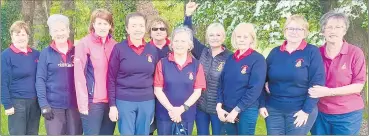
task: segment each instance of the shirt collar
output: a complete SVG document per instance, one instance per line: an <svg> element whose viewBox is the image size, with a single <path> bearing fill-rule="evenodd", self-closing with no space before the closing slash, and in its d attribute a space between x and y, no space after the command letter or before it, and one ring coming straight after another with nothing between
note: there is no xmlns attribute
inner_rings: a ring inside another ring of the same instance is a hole
<svg viewBox="0 0 369 136"><path fill-rule="evenodd" d="M100 44L104 43L102 41L102 37L99 36L95 33L90 33L91 37L93 41L93 42L98 43L102 43ZM108 43L112 37L111 33L110 35L109 33L108 36L106 38L105 43Z"/></svg>
<svg viewBox="0 0 369 136"><path fill-rule="evenodd" d="M129 35L128 37L127 35L128 45L130 46L134 46L134 45L131 40ZM146 40L142 39L142 44L138 46L140 47L141 46L145 46L146 44L145 45L145 41Z"/></svg>
<svg viewBox="0 0 369 136"><path fill-rule="evenodd" d="M61 53L56 47L55 41L52 41L51 45L50 43L50 47L56 51L61 54L65 54L63 53ZM73 43L72 45L71 41L67 40L68 46L68 51L72 49L73 47Z"/></svg>
<svg viewBox="0 0 369 136"><path fill-rule="evenodd" d="M166 40L165 38L166 42L164 46L162 47L166 46L169 46L170 42L170 41L167 37ZM155 45L157 47L154 43L152 38L150 42L151 45Z"/></svg>
<svg viewBox="0 0 369 136"><path fill-rule="evenodd" d="M32 52L32 50L28 45L27 48L27 52L24 52L19 49L18 48L13 45L15 44L11 44L10 47L10 49L16 53L23 53L27 54L28 52Z"/></svg>
<svg viewBox="0 0 369 136"><path fill-rule="evenodd" d="M238 50L234 53L233 58L237 60L238 61L250 55L254 50L250 48L239 57L237 56L240 54L240 50Z"/></svg>
<svg viewBox="0 0 369 136"><path fill-rule="evenodd" d="M189 55L188 53L187 58L183 66L184 67L191 63L192 63L192 58L190 54ZM176 63L177 64L175 61L174 54L175 53L171 52L168 54L168 60Z"/></svg>
<svg viewBox="0 0 369 136"><path fill-rule="evenodd" d="M306 45L307 47L307 42L304 40L302 40L300 44L296 50L301 50L305 49ZM286 51L287 41L286 39L280 47L280 51Z"/></svg>
<svg viewBox="0 0 369 136"><path fill-rule="evenodd" d="M343 40L343 44L339 53L340 54L348 54L348 49L349 43L345 40ZM327 54L326 53L326 43L324 43L321 48L321 53L322 51L325 58L329 58Z"/></svg>

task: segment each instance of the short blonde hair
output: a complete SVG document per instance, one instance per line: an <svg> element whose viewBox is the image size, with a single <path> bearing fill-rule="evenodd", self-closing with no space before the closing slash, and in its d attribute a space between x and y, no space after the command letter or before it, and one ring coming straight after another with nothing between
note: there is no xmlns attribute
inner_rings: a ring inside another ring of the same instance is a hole
<svg viewBox="0 0 369 136"><path fill-rule="evenodd" d="M209 25L206 30L206 34L205 39L206 39L206 43L209 43L209 38L208 40L209 32L209 31L216 28L220 29L221 33L222 33L224 38L226 37L225 30L223 25L219 23L213 23Z"/></svg>
<svg viewBox="0 0 369 136"><path fill-rule="evenodd" d="M256 31L253 24L249 23L245 23L243 22L239 24L235 27L235 28L232 33L231 42L233 48L236 49L237 49L236 36L236 32L240 30L238 29L244 29L244 31L241 31L247 33L252 37L253 41L253 42L250 46L251 49L255 49L257 46L257 38Z"/></svg>
<svg viewBox="0 0 369 136"><path fill-rule="evenodd" d="M27 34L28 35L30 35L30 30L27 24L23 21L18 21L14 22L11 26L9 30L10 35L12 35L12 33L20 33L20 32L23 28Z"/></svg>
<svg viewBox="0 0 369 136"><path fill-rule="evenodd" d="M175 29L174 30L172 33L171 38L170 36L170 41L173 41L173 40L176 35L177 34L182 32L186 32L184 33L188 34L189 38L190 42L189 40L190 47L189 51L190 51L194 48L193 39L193 33L191 29L186 26L181 26ZM173 50L172 46L173 42L171 42L169 46L169 48L172 52Z"/></svg>
<svg viewBox="0 0 369 136"><path fill-rule="evenodd" d="M295 14L296 15L292 15L288 17L284 25L283 33L284 31L284 34L289 23L292 23L290 22L294 21L299 24L302 25L302 26L305 30L305 35L304 39L305 38L308 36L309 32L309 24L305 17L301 15Z"/></svg>

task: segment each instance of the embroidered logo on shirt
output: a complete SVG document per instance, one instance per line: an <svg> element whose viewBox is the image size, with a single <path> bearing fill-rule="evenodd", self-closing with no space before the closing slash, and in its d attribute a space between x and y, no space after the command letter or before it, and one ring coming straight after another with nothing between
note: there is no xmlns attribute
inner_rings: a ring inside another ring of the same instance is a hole
<svg viewBox="0 0 369 136"><path fill-rule="evenodd" d="M193 78L193 73L191 72L187 73L189 74L189 79L192 80L193 80L194 76Z"/></svg>
<svg viewBox="0 0 369 136"><path fill-rule="evenodd" d="M73 67L75 65L72 63L68 63L60 62L58 65L58 67Z"/></svg>
<svg viewBox="0 0 369 136"><path fill-rule="evenodd" d="M341 68L342 70L346 69L346 63L344 63Z"/></svg>
<svg viewBox="0 0 369 136"><path fill-rule="evenodd" d="M295 67L299 68L300 66L301 68L302 62L305 60L301 59L298 59L297 58Z"/></svg>
<svg viewBox="0 0 369 136"><path fill-rule="evenodd" d="M243 65L241 68L241 74L246 74L246 73L248 66L247 65Z"/></svg>
<svg viewBox="0 0 369 136"><path fill-rule="evenodd" d="M150 62L151 64L152 60L152 55L150 54L145 55L148 57L148 62Z"/></svg>
<svg viewBox="0 0 369 136"><path fill-rule="evenodd" d="M222 71L222 70L224 66L225 62L220 62L219 66L217 67L217 71Z"/></svg>

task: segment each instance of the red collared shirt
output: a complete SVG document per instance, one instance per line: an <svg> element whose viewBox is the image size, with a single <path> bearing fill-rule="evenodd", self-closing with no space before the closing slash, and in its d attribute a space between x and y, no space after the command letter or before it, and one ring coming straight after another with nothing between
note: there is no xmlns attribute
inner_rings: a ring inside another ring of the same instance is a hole
<svg viewBox="0 0 369 136"><path fill-rule="evenodd" d="M241 50L237 50L234 54L233 57L236 61L237 62L238 62L244 58L250 55L254 50L250 48L249 49L240 56L239 57L240 51Z"/></svg>
<svg viewBox="0 0 369 136"><path fill-rule="evenodd" d="M365 84L366 78L366 68L365 57L363 51L359 48L344 41L341 50L338 55L334 58L329 58L326 52L326 44L319 48L322 56L325 68L326 76L326 86L329 88L335 88L345 86L356 83ZM342 96L333 96L320 98L318 105L320 111L327 114L342 114L351 112L357 110L364 108L364 104L360 93L356 93L358 94L354 94Z"/></svg>
<svg viewBox="0 0 369 136"><path fill-rule="evenodd" d="M145 47L146 44L144 39L142 39L142 44L138 46L135 46L132 42L130 38L130 36L127 37L129 47L136 53L139 55L144 51Z"/></svg>
<svg viewBox="0 0 369 136"><path fill-rule="evenodd" d="M168 46L170 44L170 40L168 38L164 39L166 40L166 42L163 47L166 46ZM159 47L154 43L153 38L150 42L151 45L155 45L158 49Z"/></svg>
<svg viewBox="0 0 369 136"><path fill-rule="evenodd" d="M11 43L10 48L13 52L18 53L16 54L22 53L26 55L30 52L32 52L32 50L28 45L27 47L27 51L25 52L21 51L21 50L14 46L14 44L12 44Z"/></svg>
<svg viewBox="0 0 369 136"><path fill-rule="evenodd" d="M302 50L305 49L306 45L307 47L307 42L304 40L302 40L300 44L296 50L288 54L291 54L296 51L298 50ZM287 44L287 40L286 39L280 47L280 51L283 51L281 52L286 51L287 51L286 48Z"/></svg>
<svg viewBox="0 0 369 136"><path fill-rule="evenodd" d="M204 67L200 64L199 63L198 71L196 75L194 86L194 89L201 89L205 90L206 86L205 76L203 68ZM157 87L163 87L164 85L164 79L162 71L162 66L161 59L157 64L155 72L154 81L154 86ZM182 66L177 63L176 62L173 53L169 53L168 58L169 61L172 61L176 63L179 70L181 70L185 67L191 63L192 63L192 58L189 54L185 62Z"/></svg>
<svg viewBox="0 0 369 136"><path fill-rule="evenodd" d="M66 62L66 54L63 53L59 51L56 47L55 41L51 41L53 42L50 44L51 49L52 48L60 54L63 60L63 62ZM68 53L70 49L71 50L73 47L73 45L69 40L67 41L68 45L68 51L67 51Z"/></svg>

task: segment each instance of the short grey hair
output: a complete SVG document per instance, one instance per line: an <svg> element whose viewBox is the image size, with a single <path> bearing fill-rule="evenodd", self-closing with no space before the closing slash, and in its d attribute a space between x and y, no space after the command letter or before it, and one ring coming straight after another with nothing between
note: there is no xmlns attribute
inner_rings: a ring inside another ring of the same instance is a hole
<svg viewBox="0 0 369 136"><path fill-rule="evenodd" d="M225 38L226 35L224 26L220 23L213 23L209 25L206 30L206 34L205 39L206 37L206 42L209 43L208 39L209 33L209 31L215 28L216 28L220 29L222 34L223 34L224 38Z"/></svg>
<svg viewBox="0 0 369 136"><path fill-rule="evenodd" d="M47 24L49 28L50 31L51 29L51 28L55 23L59 23L60 22L66 25L66 26L69 30L69 23L70 25L68 17L60 14L54 14L50 16L47 21Z"/></svg>
<svg viewBox="0 0 369 136"><path fill-rule="evenodd" d="M186 32L184 33L188 34L190 42L190 48L189 52L190 51L194 48L193 37L193 31L189 28L186 26L179 26L181 27L177 27L172 33L170 39L171 42L169 47L172 52L173 49L172 48L173 40L176 34L183 32Z"/></svg>
<svg viewBox="0 0 369 136"><path fill-rule="evenodd" d="M346 31L349 28L350 24L350 23L349 19L347 15L341 12L334 11L330 11L326 13L321 17L319 24L320 22L320 28L321 32L324 32L325 27L327 24L328 20L333 18L336 19L342 19L345 23Z"/></svg>

